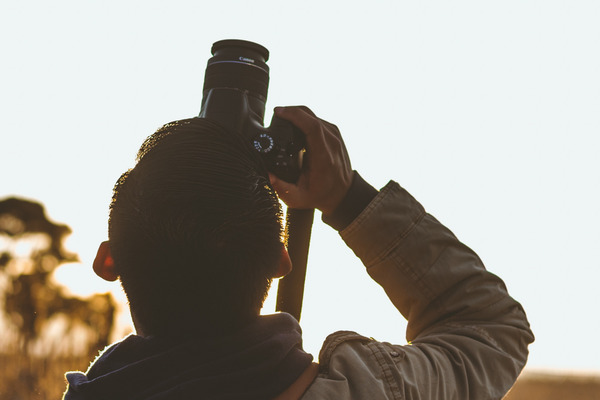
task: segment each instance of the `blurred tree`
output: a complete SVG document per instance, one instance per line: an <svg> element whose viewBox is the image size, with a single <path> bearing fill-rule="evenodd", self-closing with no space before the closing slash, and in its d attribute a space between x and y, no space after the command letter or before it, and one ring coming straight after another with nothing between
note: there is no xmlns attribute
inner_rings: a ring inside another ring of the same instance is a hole
<svg viewBox="0 0 600 400"><path fill-rule="evenodd" d="M110 294L98 294L84 299L67 295L65 289L51 279L53 271L63 263L79 261L77 255L66 250L63 245L63 239L72 231L67 225L53 223L47 219L43 206L36 202L12 197L0 201L0 275L4 283L0 288L1 299L6 322L17 328L18 334L16 340L18 349L26 354L35 351L47 354L51 351L76 352L74 345L56 345L68 337L67 332L75 331L76 327L85 328L78 333L85 332L85 344L83 351L88 354L97 352L108 344L113 325L115 310L115 302ZM49 341L45 333L53 323L55 340ZM57 324L63 326L58 329L60 338L56 339Z"/></svg>

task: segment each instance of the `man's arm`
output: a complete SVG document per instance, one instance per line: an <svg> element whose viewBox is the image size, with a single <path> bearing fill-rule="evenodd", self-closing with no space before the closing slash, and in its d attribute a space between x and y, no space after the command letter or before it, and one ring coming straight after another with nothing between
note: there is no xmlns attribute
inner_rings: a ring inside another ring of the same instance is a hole
<svg viewBox="0 0 600 400"><path fill-rule="evenodd" d="M396 307L408 320L406 337L411 346L382 345L382 354L396 354L386 359L393 368L389 372L405 399L500 399L511 387L525 364L528 355L527 346L533 339L525 314L519 304L509 296L501 279L486 270L478 256L433 217L427 213L418 202L396 183L390 182L353 222L339 233L363 262L370 276L380 284Z"/></svg>
<svg viewBox="0 0 600 400"><path fill-rule="evenodd" d="M396 183L391 182L379 193L354 173L348 183L344 188L344 195L337 197L334 207L329 204L322 218L339 230L342 237L363 262L372 278L382 286L395 306L408 320L407 338L411 346L395 346L377 342L364 344L366 354L373 354L394 393L406 399L500 399L515 381L527 358L527 346L533 339L524 312L518 303L509 296L502 281L486 270L478 256L461 242L446 228L426 212L418 202ZM299 201L302 206L319 208L320 202L313 200L327 197L322 193L310 193L311 189L327 190L334 185L320 185L317 180L321 174L335 180L335 174L349 174L350 166L341 138L332 125L323 125L316 134L309 131L319 125L319 119L302 108L287 108L280 115L291 120L307 134L307 141L314 144L308 151L320 151L316 140L329 143L323 147L327 151L337 151L342 154L319 155L309 166L321 168L320 174L311 174L309 169L303 185L281 185L275 179L274 186L284 201ZM317 160L329 160L327 166ZM303 119L311 119L310 124Z"/></svg>

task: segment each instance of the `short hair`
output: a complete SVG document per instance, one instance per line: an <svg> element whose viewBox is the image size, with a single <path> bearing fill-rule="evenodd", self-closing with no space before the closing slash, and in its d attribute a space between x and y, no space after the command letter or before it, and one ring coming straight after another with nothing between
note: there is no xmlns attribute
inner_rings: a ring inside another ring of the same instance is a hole
<svg viewBox="0 0 600 400"><path fill-rule="evenodd" d="M179 334L183 331L217 331L240 325L258 313L264 302L279 260L282 237L281 207L262 162L241 136L207 119L194 118L166 124L146 140L140 149L135 167L124 173L116 183L110 208L109 241L116 269L132 310L141 326L153 335Z"/></svg>

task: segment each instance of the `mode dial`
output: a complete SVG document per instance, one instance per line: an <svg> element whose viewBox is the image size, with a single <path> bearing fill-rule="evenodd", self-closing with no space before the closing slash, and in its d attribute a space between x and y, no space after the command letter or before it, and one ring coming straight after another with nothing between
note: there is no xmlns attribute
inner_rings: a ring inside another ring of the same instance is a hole
<svg viewBox="0 0 600 400"><path fill-rule="evenodd" d="M274 141L272 137L268 134L266 133L261 133L254 139L253 144L256 150L261 153L267 153L271 151L273 149L274 145Z"/></svg>

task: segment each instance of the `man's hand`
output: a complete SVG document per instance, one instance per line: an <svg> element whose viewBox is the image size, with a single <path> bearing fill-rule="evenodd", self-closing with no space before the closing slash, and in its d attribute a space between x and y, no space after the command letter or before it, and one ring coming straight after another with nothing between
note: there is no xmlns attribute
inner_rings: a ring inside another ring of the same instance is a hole
<svg viewBox="0 0 600 400"><path fill-rule="evenodd" d="M318 209L325 215L331 214L340 203L345 196L352 183L353 173L347 151L338 128L334 125L317 117L310 109L304 106L275 107L275 115L291 122L301 130L306 135L307 152L304 158L303 170L296 184L287 183L270 174L271 183L279 196L289 208L303 209L314 208Z"/></svg>

